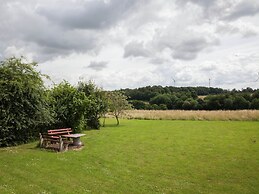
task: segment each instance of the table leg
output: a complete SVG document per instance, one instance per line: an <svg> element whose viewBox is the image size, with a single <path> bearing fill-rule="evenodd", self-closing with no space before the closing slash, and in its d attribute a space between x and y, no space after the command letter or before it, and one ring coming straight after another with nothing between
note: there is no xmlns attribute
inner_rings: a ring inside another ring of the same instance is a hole
<svg viewBox="0 0 259 194"><path fill-rule="evenodd" d="M83 145L80 139L80 137L75 137L77 138L73 138L73 145L76 146L82 146Z"/></svg>

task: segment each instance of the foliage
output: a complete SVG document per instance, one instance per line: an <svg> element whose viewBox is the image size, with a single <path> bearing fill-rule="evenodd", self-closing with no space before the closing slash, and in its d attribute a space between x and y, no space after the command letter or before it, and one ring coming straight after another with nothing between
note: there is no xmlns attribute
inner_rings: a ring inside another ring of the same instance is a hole
<svg viewBox="0 0 259 194"><path fill-rule="evenodd" d="M171 102L172 103L170 95L166 94L160 94L154 97L150 100L150 104L155 104L159 105L163 104L167 106L166 107L170 106Z"/></svg>
<svg viewBox="0 0 259 194"><path fill-rule="evenodd" d="M127 98L125 95L120 92L116 91L112 92L107 93L108 101L109 111L112 112L115 117L117 121L117 125L119 125L119 118L125 110L131 109L131 105L128 103Z"/></svg>
<svg viewBox="0 0 259 194"><path fill-rule="evenodd" d="M259 110L259 98L256 98L252 100L251 105L251 109L255 109Z"/></svg>
<svg viewBox="0 0 259 194"><path fill-rule="evenodd" d="M232 91L225 90L218 88L194 87L176 87L168 86L164 87L160 86L148 86L143 88L131 89L125 89L120 91L124 92L128 96L131 103L135 109L152 110L162 110L166 109L171 110L175 109L184 110L229 110L252 109L259 109L255 104L257 100L254 99L259 99L259 90L253 90L252 88L248 88L241 90L237 90L233 89Z"/></svg>
<svg viewBox="0 0 259 194"><path fill-rule="evenodd" d="M55 123L51 126L56 128L69 127L73 128L77 133L84 129L88 127L90 128L99 129L100 127L99 119L101 115L103 115L107 109L107 101L102 90L98 88L91 82L87 83L79 82L77 87L71 86L68 82L64 82L49 90L48 97L50 106L55 116Z"/></svg>
<svg viewBox="0 0 259 194"><path fill-rule="evenodd" d="M185 110L196 110L198 107L198 102L195 100L191 98L186 99L183 103L182 108Z"/></svg>
<svg viewBox="0 0 259 194"><path fill-rule="evenodd" d="M106 94L103 90L97 87L94 83L90 82L86 83L82 82L79 82L78 87L77 87L80 92L83 92L90 101L89 100L90 103L87 110L84 115L87 121L87 125L92 128L99 129L100 127L100 122L99 120L101 116L105 117L106 112L107 114L108 108L108 102Z"/></svg>
<svg viewBox="0 0 259 194"><path fill-rule="evenodd" d="M49 91L48 96L50 107L52 107L52 112L54 112L55 123L51 127L58 128L70 127L77 132L81 131L85 126L84 118L86 110L87 111L91 107L90 103L91 101L86 97L85 93L79 91L68 83L67 82L63 82L58 85L56 85L53 89Z"/></svg>
<svg viewBox="0 0 259 194"><path fill-rule="evenodd" d="M29 63L23 58L10 58L0 63L0 146L8 146L26 142L38 136L38 128L44 124L52 122L52 118L47 106L46 99L45 90L42 79L42 74L35 70L37 63Z"/></svg>

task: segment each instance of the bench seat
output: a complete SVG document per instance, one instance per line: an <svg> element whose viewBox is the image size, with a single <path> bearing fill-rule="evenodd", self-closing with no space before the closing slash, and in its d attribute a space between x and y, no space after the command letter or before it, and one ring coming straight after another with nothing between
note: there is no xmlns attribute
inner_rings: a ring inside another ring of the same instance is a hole
<svg viewBox="0 0 259 194"><path fill-rule="evenodd" d="M69 144L73 143L72 142L67 140L65 137L64 139L60 136L57 137L59 138L53 137L54 136L48 134L44 134L40 133L39 136L40 134L40 147L45 148L49 148L54 149L60 151L60 152L65 151L68 149Z"/></svg>

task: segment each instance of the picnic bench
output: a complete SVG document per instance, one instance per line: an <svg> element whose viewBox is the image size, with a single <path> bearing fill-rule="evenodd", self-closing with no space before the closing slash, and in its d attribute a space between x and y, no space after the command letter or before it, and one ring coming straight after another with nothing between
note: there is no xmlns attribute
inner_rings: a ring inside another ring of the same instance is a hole
<svg viewBox="0 0 259 194"><path fill-rule="evenodd" d="M69 141L65 139L64 139L60 136L57 138L52 136L52 135L40 133L39 136L40 134L40 147L47 148L49 148L60 151L61 152L67 150L69 145L72 142L70 141Z"/></svg>
<svg viewBox="0 0 259 194"><path fill-rule="evenodd" d="M58 151L62 151L67 150L69 145L73 146L78 148L79 147L83 146L83 144L80 140L80 137L86 135L84 134L72 134L72 129L70 128L65 128L61 129L56 129L48 130L46 134L42 133L40 133L40 147L57 149ZM70 140L72 137L73 141Z"/></svg>
<svg viewBox="0 0 259 194"><path fill-rule="evenodd" d="M48 130L46 134L42 133L38 134L40 135L40 147L49 148L55 149L61 152L62 151L67 150L69 145L70 144L72 143L69 138L62 137L62 135L69 135L72 133L72 129L70 128L64 128L62 129L58 129Z"/></svg>
<svg viewBox="0 0 259 194"><path fill-rule="evenodd" d="M58 140L59 136L64 135L68 135L72 133L72 129L70 128L64 128L60 129L56 129L50 130L47 131L48 135L50 135L54 138L57 138Z"/></svg>

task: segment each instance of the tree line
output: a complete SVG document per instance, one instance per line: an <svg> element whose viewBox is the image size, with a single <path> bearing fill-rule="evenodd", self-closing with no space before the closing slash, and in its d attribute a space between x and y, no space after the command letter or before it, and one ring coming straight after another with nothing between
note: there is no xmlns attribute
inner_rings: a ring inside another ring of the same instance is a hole
<svg viewBox="0 0 259 194"><path fill-rule="evenodd" d="M259 109L259 89L248 88L240 90L232 89L234 90L225 90L220 88L204 87L176 87L168 86L164 87L160 86L149 86L135 89L121 89L120 91L124 93L128 97L129 101L135 109L155 110L230 110L253 109Z"/></svg>
<svg viewBox="0 0 259 194"><path fill-rule="evenodd" d="M118 91L110 92L106 92L99 88L92 82L80 82L74 86L65 81L56 85L52 88L45 88L43 80L44 77L48 79L48 76L43 74L36 70L37 63L29 63L23 58L15 58L13 57L0 62L0 147L25 143L38 137L39 132L45 132L49 129L60 128L72 128L74 132L79 132L85 129L91 128L96 129L100 129L100 117L102 117L109 111L114 115L119 125L119 117L125 109L131 108L125 96Z"/></svg>

